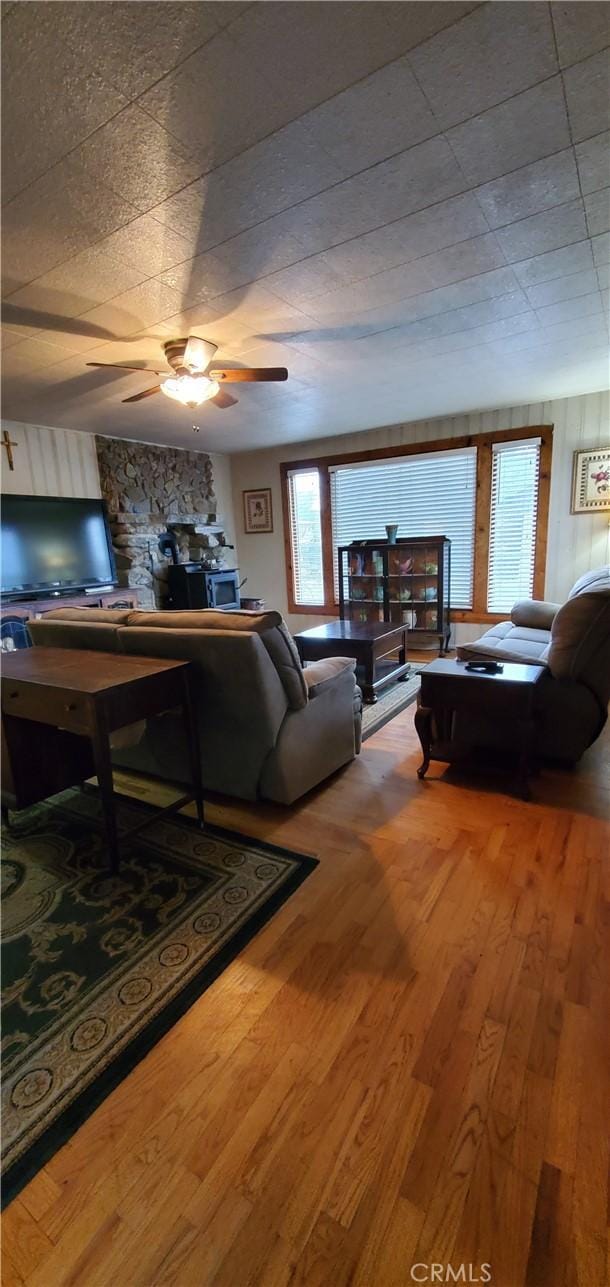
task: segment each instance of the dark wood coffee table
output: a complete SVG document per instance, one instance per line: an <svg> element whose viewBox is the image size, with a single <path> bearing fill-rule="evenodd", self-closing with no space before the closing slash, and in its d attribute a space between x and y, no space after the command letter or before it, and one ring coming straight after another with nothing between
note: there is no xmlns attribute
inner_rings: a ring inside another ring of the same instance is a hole
<svg viewBox="0 0 610 1287"><path fill-rule="evenodd" d="M38 646L3 656L1 691L3 759L2 768L2 809L26 807L95 774L98 779L111 867L118 869L119 848L113 787L110 738L114 731L177 706L182 706L192 779L192 791L122 835L121 840L164 814L170 813L195 800L200 826L204 824L202 778L198 736L191 695L192 662Z"/></svg>
<svg viewBox="0 0 610 1287"><path fill-rule="evenodd" d="M407 627L401 623L379 622L361 623L338 619L327 624L304 631L296 635L295 639L302 662L319 660L331 656L351 656L362 666L364 674L362 689L364 700L368 703L376 703L378 692L389 683L407 677L410 668L406 660L407 652ZM376 670L377 662L395 651L399 653L398 664L380 677Z"/></svg>
<svg viewBox="0 0 610 1287"><path fill-rule="evenodd" d="M424 759L417 771L420 778L424 777L431 759L451 760L448 748L451 744L453 712L483 713L501 722L506 721L518 728L520 736L519 791L524 799L530 798L528 780L535 743L536 722L534 708L535 687L547 668L541 666L502 662L503 670L495 675L466 670L466 662L439 658L422 671L420 693L415 718L415 725L421 742Z"/></svg>

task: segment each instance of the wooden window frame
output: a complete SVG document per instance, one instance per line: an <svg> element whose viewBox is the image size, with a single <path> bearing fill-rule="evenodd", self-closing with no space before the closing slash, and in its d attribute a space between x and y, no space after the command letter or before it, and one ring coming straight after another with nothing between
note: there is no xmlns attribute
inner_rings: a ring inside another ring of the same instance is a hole
<svg viewBox="0 0 610 1287"><path fill-rule="evenodd" d="M539 470L533 596L540 599L544 597L553 434L553 425L537 426L435 440L284 462L280 466L287 588L289 613L298 615L307 614L339 617L339 608L334 599L333 545L329 469L333 466L477 447L475 518L475 532L472 609L451 609L451 622L474 622L493 623L507 618L505 613L490 613L487 608L488 572L491 496L492 449L495 443L541 438ZM289 475L294 471L318 469L320 481L320 507L324 592L324 602L316 605L303 605L295 602L289 503Z"/></svg>

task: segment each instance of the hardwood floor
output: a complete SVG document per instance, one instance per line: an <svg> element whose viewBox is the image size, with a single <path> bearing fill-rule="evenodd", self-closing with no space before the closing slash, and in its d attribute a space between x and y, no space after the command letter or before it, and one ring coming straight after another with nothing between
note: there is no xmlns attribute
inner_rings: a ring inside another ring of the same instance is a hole
<svg viewBox="0 0 610 1287"><path fill-rule="evenodd" d="M423 784L414 775L420 756L410 707L367 742L359 760L296 808L219 803L209 809L210 820L316 854L321 864L292 899L11 1205L4 1217L4 1283L37 1287L236 1287L305 1284L309 1287L406 1287L414 1281L490 1281L493 1287L605 1287L608 1159L606 1054L608 957L609 739L597 745L574 773L543 771L534 781L534 800L526 804L507 795L507 777L453 776L436 763Z"/></svg>

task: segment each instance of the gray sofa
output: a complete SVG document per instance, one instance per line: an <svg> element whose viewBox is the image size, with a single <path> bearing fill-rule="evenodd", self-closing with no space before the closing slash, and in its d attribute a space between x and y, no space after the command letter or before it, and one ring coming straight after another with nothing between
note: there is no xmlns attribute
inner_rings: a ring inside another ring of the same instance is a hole
<svg viewBox="0 0 610 1287"><path fill-rule="evenodd" d="M196 704L202 750L202 766L205 788L249 800L261 797L289 805L358 754L361 742L361 696L355 680L355 662L349 658L327 658L303 669L295 645L279 613L197 611L193 612L124 611L65 607L29 623L34 644L115 651L151 657L187 658L196 664ZM131 745L115 746L112 761L119 767L135 769L178 782L188 782L188 764L181 714L171 711L129 731Z"/></svg>
<svg viewBox="0 0 610 1287"><path fill-rule="evenodd" d="M538 750L543 756L574 763L600 733L606 721L610 694L610 567L606 565L581 577L575 584L564 605L530 600L518 602L512 609L511 620L496 624L478 640L458 647L458 656L466 661L491 659L539 664L545 666L545 673L537 686ZM481 716L467 720L456 715L453 738L461 748L512 746L513 731Z"/></svg>

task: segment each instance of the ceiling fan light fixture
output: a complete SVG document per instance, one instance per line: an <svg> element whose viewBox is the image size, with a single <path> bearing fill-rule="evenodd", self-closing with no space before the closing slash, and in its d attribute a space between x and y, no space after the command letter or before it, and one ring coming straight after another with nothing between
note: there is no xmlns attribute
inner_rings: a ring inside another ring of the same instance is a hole
<svg viewBox="0 0 610 1287"><path fill-rule="evenodd" d="M161 385L161 391L167 396L189 407L194 408L217 395L219 391L219 384L204 375L182 375L167 378Z"/></svg>

